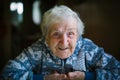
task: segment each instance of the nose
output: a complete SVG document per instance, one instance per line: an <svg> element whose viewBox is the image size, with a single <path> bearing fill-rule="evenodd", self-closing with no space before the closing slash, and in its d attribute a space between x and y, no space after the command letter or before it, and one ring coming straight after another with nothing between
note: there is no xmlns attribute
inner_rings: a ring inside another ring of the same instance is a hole
<svg viewBox="0 0 120 80"><path fill-rule="evenodd" d="M67 35L62 35L61 38L61 43L63 46L67 46L69 41L69 37L68 39Z"/></svg>

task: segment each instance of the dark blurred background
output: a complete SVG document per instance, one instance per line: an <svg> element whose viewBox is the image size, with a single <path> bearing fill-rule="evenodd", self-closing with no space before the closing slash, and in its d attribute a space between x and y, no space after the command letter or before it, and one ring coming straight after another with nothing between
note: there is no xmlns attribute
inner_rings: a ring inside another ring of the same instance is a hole
<svg viewBox="0 0 120 80"><path fill-rule="evenodd" d="M41 31L39 27L41 19L41 17L45 11L49 9L55 5L59 5L64 4L68 6L78 13L83 21L86 27L85 28L85 32L84 37L87 37L91 39L99 46L103 47L107 53L111 54L119 60L120 60L120 0L0 0L0 71L3 68L9 59L13 59L18 55L20 54L23 49L30 45L39 38L41 37Z"/></svg>

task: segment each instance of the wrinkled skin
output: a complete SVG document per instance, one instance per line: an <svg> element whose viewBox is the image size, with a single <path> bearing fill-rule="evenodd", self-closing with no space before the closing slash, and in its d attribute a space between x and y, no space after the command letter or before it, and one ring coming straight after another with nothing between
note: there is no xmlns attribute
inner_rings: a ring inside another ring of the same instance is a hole
<svg viewBox="0 0 120 80"><path fill-rule="evenodd" d="M44 79L45 80L84 80L85 75L84 72L76 71L74 72L70 72L67 74L60 74L56 72L50 75L45 76Z"/></svg>
<svg viewBox="0 0 120 80"><path fill-rule="evenodd" d="M63 20L60 22L52 24L49 28L48 33L46 37L46 41L51 50L52 50L53 54L62 59L64 59L70 57L73 53L75 49L78 36L77 28L77 24L76 20L72 18L67 18L69 19ZM47 75L43 78L46 80L84 80L84 72L76 71L74 72L70 72L66 74L60 74L56 72L52 74L48 75Z"/></svg>
<svg viewBox="0 0 120 80"><path fill-rule="evenodd" d="M62 59L68 58L68 57L72 55L75 49L77 40L78 38L77 26L77 22L76 20L72 18L68 18L68 19L63 20L60 22L55 23L50 26L48 30L48 33L46 37L46 41L51 50L52 50L53 54Z"/></svg>

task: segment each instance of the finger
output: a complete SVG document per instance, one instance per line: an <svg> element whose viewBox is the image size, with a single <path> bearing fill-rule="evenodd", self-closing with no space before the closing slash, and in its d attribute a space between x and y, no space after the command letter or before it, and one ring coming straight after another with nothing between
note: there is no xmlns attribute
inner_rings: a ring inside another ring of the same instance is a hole
<svg viewBox="0 0 120 80"><path fill-rule="evenodd" d="M59 77L57 77L61 74L55 73L54 74L48 75L47 74L44 78L44 80L59 80Z"/></svg>
<svg viewBox="0 0 120 80"><path fill-rule="evenodd" d="M76 71L74 72L69 72L68 74L68 78L70 78L72 80L80 80L78 79L84 80L85 75L84 72Z"/></svg>
<svg viewBox="0 0 120 80"><path fill-rule="evenodd" d="M68 80L67 77L67 76L68 75L64 74L55 73L54 76L55 74L55 79L53 80Z"/></svg>
<svg viewBox="0 0 120 80"><path fill-rule="evenodd" d="M75 76L74 72L69 72L67 75L69 78Z"/></svg>
<svg viewBox="0 0 120 80"><path fill-rule="evenodd" d="M60 74L60 77L63 79L67 79L67 75L65 74Z"/></svg>
<svg viewBox="0 0 120 80"><path fill-rule="evenodd" d="M69 72L67 75L69 80L76 80L78 74L75 72Z"/></svg>
<svg viewBox="0 0 120 80"><path fill-rule="evenodd" d="M56 71L54 71L54 73L59 73Z"/></svg>

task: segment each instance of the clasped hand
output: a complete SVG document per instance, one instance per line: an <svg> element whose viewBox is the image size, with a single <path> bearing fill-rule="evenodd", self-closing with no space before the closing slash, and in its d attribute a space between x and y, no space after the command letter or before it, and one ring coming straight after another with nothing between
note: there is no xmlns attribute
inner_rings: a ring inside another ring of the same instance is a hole
<svg viewBox="0 0 120 80"><path fill-rule="evenodd" d="M70 72L66 74L60 74L56 72L52 73L54 74L46 75L44 78L44 80L84 80L85 75L84 72L78 71L73 71L75 72Z"/></svg>

